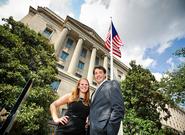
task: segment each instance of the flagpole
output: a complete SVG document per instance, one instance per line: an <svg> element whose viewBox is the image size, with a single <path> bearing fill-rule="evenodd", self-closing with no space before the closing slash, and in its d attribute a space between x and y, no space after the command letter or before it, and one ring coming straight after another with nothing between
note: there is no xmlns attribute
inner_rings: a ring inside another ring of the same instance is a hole
<svg viewBox="0 0 185 135"><path fill-rule="evenodd" d="M110 78L111 76L111 80L113 80L113 52L112 39L112 16L111 19L111 24L110 29L111 33L110 44L111 42L110 47L111 47L110 50L110 57L111 55L110 62L110 76L111 74Z"/></svg>

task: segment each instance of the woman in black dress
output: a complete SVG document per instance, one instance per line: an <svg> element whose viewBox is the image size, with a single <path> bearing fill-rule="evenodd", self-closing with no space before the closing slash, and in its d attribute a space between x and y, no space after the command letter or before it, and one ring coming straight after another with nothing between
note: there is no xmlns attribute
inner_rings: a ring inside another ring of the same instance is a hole
<svg viewBox="0 0 185 135"><path fill-rule="evenodd" d="M89 98L90 94L89 87L89 83L87 79L80 79L78 82L76 87L72 92L61 97L55 101L50 105L50 109L53 120L55 124L58 124L58 126L55 132L55 135L85 135L85 127L87 123L87 118L89 114ZM67 104L68 108L67 111L63 117L58 117L58 112L57 110L59 106L63 105L66 104Z"/></svg>

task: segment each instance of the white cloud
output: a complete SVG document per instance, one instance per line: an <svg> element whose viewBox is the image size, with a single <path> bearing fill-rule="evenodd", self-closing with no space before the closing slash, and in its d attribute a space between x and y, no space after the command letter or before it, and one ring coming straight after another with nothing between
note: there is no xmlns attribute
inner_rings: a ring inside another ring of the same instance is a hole
<svg viewBox="0 0 185 135"><path fill-rule="evenodd" d="M165 62L170 65L170 68L167 70L170 72L172 72L176 67L172 57L171 57Z"/></svg>
<svg viewBox="0 0 185 135"><path fill-rule="evenodd" d="M110 23L110 16L112 16L114 24L122 40L126 42L126 45L122 49L122 61L127 64L132 60L136 60L140 64L147 68L149 66L155 61L148 56L145 56L144 51L148 48L157 48L155 52L162 53L170 46L175 39L179 39L185 36L185 31L185 1L181 0L176 1L172 0L149 0L151 1L143 0L113 0L107 1L107 3L103 0L86 0L86 3L83 4L81 10L80 21L91 27L92 27L104 40Z"/></svg>
<svg viewBox="0 0 185 135"><path fill-rule="evenodd" d="M37 6L46 6L46 8L49 4L50 0L27 0L29 1L22 0L16 1L18 0L10 0L4 5L0 6L0 18L10 18L8 17L13 16L14 19L18 21L22 19L28 12L29 8L29 6L31 6L35 8L37 8ZM4 22L0 21L0 25L1 24Z"/></svg>
<svg viewBox="0 0 185 135"><path fill-rule="evenodd" d="M158 54L159 52L160 54L164 52L165 50L166 49L170 47L172 42L168 42L168 41L164 43L161 43L161 44L157 50Z"/></svg>
<svg viewBox="0 0 185 135"><path fill-rule="evenodd" d="M0 18L8 18L9 16L13 16L14 19L18 21L22 19L25 15L27 15L29 10L29 6L31 6L36 9L37 9L38 6L44 7L48 7L49 8L54 12L64 19L65 19L66 15L73 17L74 15L72 11L71 4L71 0L18 0L20 1L14 0L10 0L4 5L0 6ZM0 21L0 25L1 24L4 22Z"/></svg>
<svg viewBox="0 0 185 135"><path fill-rule="evenodd" d="M157 61L153 60L152 64L151 62L151 67L153 67L157 66L158 62L157 64Z"/></svg>
<svg viewBox="0 0 185 135"><path fill-rule="evenodd" d="M70 17L74 17L74 14L72 10L71 0L51 0L49 6L50 9L64 19L65 19L67 15L72 16Z"/></svg>
<svg viewBox="0 0 185 135"><path fill-rule="evenodd" d="M162 77L162 74L160 73L152 73L155 77L157 81L160 81Z"/></svg>
<svg viewBox="0 0 185 135"><path fill-rule="evenodd" d="M185 63L185 57L181 57L180 56L179 61Z"/></svg>

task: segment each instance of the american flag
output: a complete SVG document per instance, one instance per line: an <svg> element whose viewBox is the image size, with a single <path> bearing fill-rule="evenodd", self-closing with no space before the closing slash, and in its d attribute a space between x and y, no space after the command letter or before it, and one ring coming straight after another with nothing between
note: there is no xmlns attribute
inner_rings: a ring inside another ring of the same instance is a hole
<svg viewBox="0 0 185 135"><path fill-rule="evenodd" d="M110 51L111 47L111 28L112 26L112 47L113 51L112 49L113 54L121 58L121 53L120 48L123 44L115 28L113 24L113 22L111 22L111 26L109 28L109 31L108 31L105 43L105 47Z"/></svg>

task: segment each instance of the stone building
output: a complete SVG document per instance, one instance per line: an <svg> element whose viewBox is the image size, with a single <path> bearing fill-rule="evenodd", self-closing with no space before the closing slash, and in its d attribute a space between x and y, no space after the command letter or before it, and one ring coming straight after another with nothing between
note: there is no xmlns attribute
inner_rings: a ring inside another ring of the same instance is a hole
<svg viewBox="0 0 185 135"><path fill-rule="evenodd" d="M72 90L75 86L76 82L79 78L84 77L89 80L91 86L91 90L94 90L96 88L96 84L93 78L93 67L96 65L101 65L105 67L108 72L107 77L110 78L110 68L109 59L110 59L108 50L104 46L104 41L94 30L78 21L68 16L64 20L57 15L48 8L38 7L37 10L31 7L30 6L29 12L21 21L35 31L40 33L47 37L54 46L55 50L55 54L58 61L57 66L59 73L58 77L60 80L60 82L55 82L54 85L59 84L59 88L55 87L57 91L60 96ZM128 69L128 67L116 58L114 58L114 78L118 80L118 81L124 79Z"/></svg>
<svg viewBox="0 0 185 135"><path fill-rule="evenodd" d="M169 106L166 106L166 107L169 111L171 115L171 117L170 118L166 120L162 119L161 120L162 125L165 126L170 127L176 130L182 134L185 134L185 111L181 109L176 109ZM166 116L166 113L164 112L160 112L160 117L162 117Z"/></svg>

